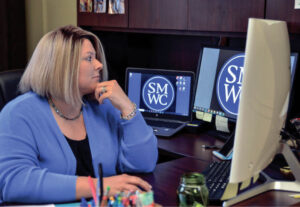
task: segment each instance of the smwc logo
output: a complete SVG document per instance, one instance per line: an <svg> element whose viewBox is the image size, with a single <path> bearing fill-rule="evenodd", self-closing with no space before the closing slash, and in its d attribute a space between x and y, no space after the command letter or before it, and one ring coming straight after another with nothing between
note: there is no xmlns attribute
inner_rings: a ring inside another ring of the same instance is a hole
<svg viewBox="0 0 300 207"><path fill-rule="evenodd" d="M217 89L217 96L219 103L224 111L230 114L237 115L238 113L239 98L240 96L242 86L242 82L244 66L244 59L245 55L243 54L239 54L232 57L225 63L221 69L218 77L216 91Z"/></svg>
<svg viewBox="0 0 300 207"><path fill-rule="evenodd" d="M155 76L146 81L146 82L143 87L142 93L143 95L143 100L147 107L152 110L157 111L163 111L169 108L172 104L174 100L174 95L175 95L173 86L169 80L161 76Z"/></svg>

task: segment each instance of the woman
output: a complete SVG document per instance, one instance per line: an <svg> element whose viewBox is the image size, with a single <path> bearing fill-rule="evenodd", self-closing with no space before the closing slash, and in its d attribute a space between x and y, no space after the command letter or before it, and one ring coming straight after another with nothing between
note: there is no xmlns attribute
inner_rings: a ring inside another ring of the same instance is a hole
<svg viewBox="0 0 300 207"><path fill-rule="evenodd" d="M66 26L48 33L40 40L26 69L21 79L19 87L23 94L6 105L0 115L0 180L1 200L7 202L37 203L64 202L92 196L87 176L94 177L93 182L96 187L97 181L98 164L102 163L104 175L103 184L105 189L110 186L112 194L117 192L141 189L150 190L151 186L140 178L119 173L151 172L155 167L157 156L157 141L152 129L147 126L142 116L120 87L116 81L107 81L107 68L103 49L99 40L94 34L73 26Z"/></svg>

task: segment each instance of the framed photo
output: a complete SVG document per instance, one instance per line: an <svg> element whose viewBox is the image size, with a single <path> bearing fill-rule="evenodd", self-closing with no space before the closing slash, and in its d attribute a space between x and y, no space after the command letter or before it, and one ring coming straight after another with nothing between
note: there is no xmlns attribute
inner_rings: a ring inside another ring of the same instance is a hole
<svg viewBox="0 0 300 207"><path fill-rule="evenodd" d="M106 0L94 0L94 12L97 13L105 13L106 11Z"/></svg>
<svg viewBox="0 0 300 207"><path fill-rule="evenodd" d="M79 11L82 12L92 12L92 0L80 0L80 6Z"/></svg>
<svg viewBox="0 0 300 207"><path fill-rule="evenodd" d="M125 14L125 5L124 0L108 0L109 2L108 13L111 14Z"/></svg>

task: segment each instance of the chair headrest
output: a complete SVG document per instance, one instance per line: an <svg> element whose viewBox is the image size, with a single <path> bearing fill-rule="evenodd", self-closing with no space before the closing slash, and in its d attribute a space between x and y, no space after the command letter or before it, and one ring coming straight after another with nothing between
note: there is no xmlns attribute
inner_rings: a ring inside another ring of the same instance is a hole
<svg viewBox="0 0 300 207"><path fill-rule="evenodd" d="M18 85L22 75L24 71L23 69L18 69L14 70L4 71L0 72L0 109L8 102L21 93L18 90Z"/></svg>

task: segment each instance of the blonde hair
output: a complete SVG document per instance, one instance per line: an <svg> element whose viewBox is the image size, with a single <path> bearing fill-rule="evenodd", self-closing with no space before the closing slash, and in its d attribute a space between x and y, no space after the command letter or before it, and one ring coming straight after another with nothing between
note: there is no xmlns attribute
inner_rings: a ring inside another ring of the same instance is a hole
<svg viewBox="0 0 300 207"><path fill-rule="evenodd" d="M96 58L103 64L103 68L100 73L102 81L108 80L108 73L104 51L101 43L98 37L92 33L71 25L59 28L48 33L42 37L37 46L20 81L19 88L22 93L33 91L43 97L53 97L62 100L67 103L75 106L82 102L79 90L78 81L81 49L84 38L90 40L96 52Z"/></svg>

